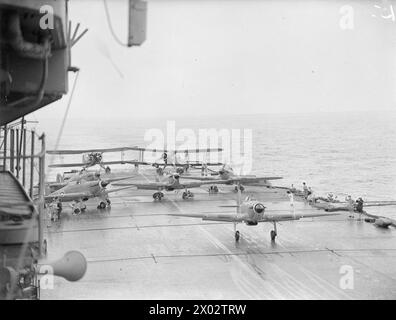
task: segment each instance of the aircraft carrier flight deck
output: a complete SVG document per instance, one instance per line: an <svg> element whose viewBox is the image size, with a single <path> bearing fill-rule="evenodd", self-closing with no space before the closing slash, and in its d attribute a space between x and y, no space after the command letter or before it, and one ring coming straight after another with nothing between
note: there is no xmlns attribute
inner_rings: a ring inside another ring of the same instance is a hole
<svg viewBox="0 0 396 320"><path fill-rule="evenodd" d="M235 242L232 222L211 222L189 217L170 216L175 212L188 214L229 212L235 209L220 206L235 204L236 195L231 186L221 186L219 194L210 194L204 189L194 190L194 199L182 200L179 193L168 193L162 201L153 201L152 192L126 189L112 195L112 207L101 211L92 205L82 214L73 216L70 208L65 207L59 221L52 222L48 220L45 236L48 242L48 259L59 257L65 252L76 248L84 254L88 262L87 272L82 280L72 283L56 277L54 289L41 291L41 299L305 299L396 299L396 242L394 228L378 228L355 213L352 219L346 211L334 216L287 221L278 223L278 235L274 243L270 238L271 223L261 223L256 226L238 225L241 236L239 242ZM250 195L263 202L269 211L290 210L290 204L285 189L255 187L249 186L242 195ZM295 199L295 212L314 212L319 210L302 201ZM348 273L352 278L345 282L344 276ZM384 210L394 210L394 206L389 206ZM375 213L374 208L367 208L371 213ZM352 279L353 287L347 282Z"/></svg>

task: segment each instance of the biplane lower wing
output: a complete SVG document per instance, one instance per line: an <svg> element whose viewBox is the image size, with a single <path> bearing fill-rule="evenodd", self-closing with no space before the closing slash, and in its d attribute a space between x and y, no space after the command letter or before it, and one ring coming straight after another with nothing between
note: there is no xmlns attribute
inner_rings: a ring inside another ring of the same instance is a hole
<svg viewBox="0 0 396 320"><path fill-rule="evenodd" d="M142 165L151 165L151 163L147 162L137 161L131 160L127 160L123 161L119 160L120 161L104 161L97 164L102 165L106 165L123 164ZM77 167L82 167L87 166L87 163L67 163L65 164L52 164L47 167L52 168L58 168Z"/></svg>

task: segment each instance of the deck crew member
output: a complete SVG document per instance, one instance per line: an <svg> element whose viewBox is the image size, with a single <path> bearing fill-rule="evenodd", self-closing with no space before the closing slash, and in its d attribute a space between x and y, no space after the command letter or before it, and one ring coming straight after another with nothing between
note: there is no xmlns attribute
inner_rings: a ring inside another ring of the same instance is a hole
<svg viewBox="0 0 396 320"><path fill-rule="evenodd" d="M355 211L359 213L359 220L361 219L361 215L364 211L363 210L363 204L364 202L362 198L360 197L356 200Z"/></svg>
<svg viewBox="0 0 396 320"><path fill-rule="evenodd" d="M288 190L287 192L290 202L290 206L293 207L294 207L294 196L292 192Z"/></svg>
<svg viewBox="0 0 396 320"><path fill-rule="evenodd" d="M352 195L348 195L345 199L346 203L347 201L347 206L350 212L350 213L349 217L354 218L354 214L353 213L355 208L354 201L351 196Z"/></svg>
<svg viewBox="0 0 396 320"><path fill-rule="evenodd" d="M312 204L316 202L316 199L313 191L310 186L308 189L308 196L307 198L309 203L313 203Z"/></svg>
<svg viewBox="0 0 396 320"><path fill-rule="evenodd" d="M303 189L304 199L306 200L308 196L308 188L305 182L303 182Z"/></svg>

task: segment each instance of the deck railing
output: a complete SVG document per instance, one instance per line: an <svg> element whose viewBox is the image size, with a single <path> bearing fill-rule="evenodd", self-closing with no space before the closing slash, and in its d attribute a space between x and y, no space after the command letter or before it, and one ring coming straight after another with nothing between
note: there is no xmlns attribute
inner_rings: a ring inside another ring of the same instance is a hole
<svg viewBox="0 0 396 320"><path fill-rule="evenodd" d="M40 255L43 254L44 241L43 236L43 222L45 213L44 208L45 172L45 157L46 153L45 138L45 134L38 136L35 131L25 128L23 121L19 129L16 124L9 126L4 126L0 129L2 140L0 143L1 148L0 159L0 170L5 171L9 170L19 181L25 189L31 199L34 199L38 214L39 246ZM41 150L36 153L36 145L38 141L41 142ZM38 186L38 192L34 192L36 183Z"/></svg>

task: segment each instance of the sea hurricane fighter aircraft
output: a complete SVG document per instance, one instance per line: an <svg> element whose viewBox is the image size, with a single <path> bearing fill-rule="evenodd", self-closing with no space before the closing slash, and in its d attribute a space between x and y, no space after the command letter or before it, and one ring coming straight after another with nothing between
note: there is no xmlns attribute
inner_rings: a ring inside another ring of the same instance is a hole
<svg viewBox="0 0 396 320"><path fill-rule="evenodd" d="M265 212L266 207L262 202L258 201L253 198L248 196L242 203L241 198L241 193L239 190L238 193L237 204L229 206L220 206L223 207L236 207L236 213L196 214L190 214L174 213L168 214L174 216L200 218L207 221L232 222L234 225L235 240L238 242L240 238L240 233L237 229L237 223L244 223L249 226L255 226L262 222L266 222L273 223L274 229L270 231L271 242L276 240L277 232L276 223L282 221L298 220L302 218L307 218L337 215L333 213L304 213L306 214L296 213L294 210L281 212L278 211L274 212Z"/></svg>
<svg viewBox="0 0 396 320"><path fill-rule="evenodd" d="M115 186L123 186L136 187L137 189L148 190L157 190L153 195L154 200L161 200L164 196L163 191L167 191L184 190L182 194L182 199L185 200L189 198L193 198L194 194L187 189L194 188L198 188L204 185L210 184L213 182L203 181L181 182L180 179L180 175L176 173L177 174L171 174L165 177L159 177L161 181L151 182L126 182L112 184Z"/></svg>
<svg viewBox="0 0 396 320"><path fill-rule="evenodd" d="M107 190L107 187L110 183L118 181L133 178L129 176L125 177L104 180L90 181L86 181L79 183L70 183L58 190L49 194L44 197L47 204L51 204L56 203L59 211L59 214L62 209L62 202L72 202L71 207L72 205L73 212L77 214L86 210L87 207L85 203L88 199L95 198L99 199L98 209L103 209L110 206L111 202L109 198L109 193L111 193L126 189L126 187Z"/></svg>

